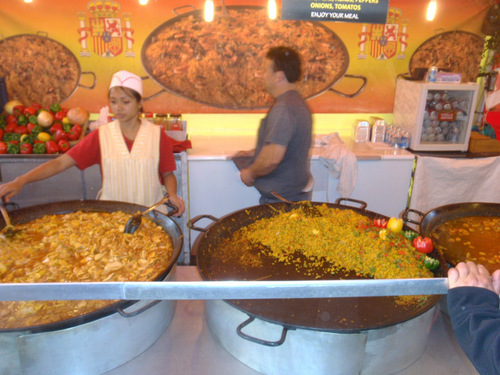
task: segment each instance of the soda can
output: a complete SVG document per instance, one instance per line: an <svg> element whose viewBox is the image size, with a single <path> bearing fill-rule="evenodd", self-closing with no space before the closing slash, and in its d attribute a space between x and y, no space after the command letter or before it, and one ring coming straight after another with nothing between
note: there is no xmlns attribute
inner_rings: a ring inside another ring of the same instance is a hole
<svg viewBox="0 0 500 375"><path fill-rule="evenodd" d="M434 66L433 66L429 68L427 75L427 81L430 82L436 82L437 78L438 68Z"/></svg>

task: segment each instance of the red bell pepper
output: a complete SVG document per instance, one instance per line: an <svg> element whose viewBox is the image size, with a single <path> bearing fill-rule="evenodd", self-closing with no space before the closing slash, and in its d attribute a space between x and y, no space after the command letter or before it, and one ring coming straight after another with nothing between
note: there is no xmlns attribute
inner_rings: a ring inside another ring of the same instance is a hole
<svg viewBox="0 0 500 375"><path fill-rule="evenodd" d="M61 110L59 111L54 114L54 118L59 121L62 121L65 116L65 113Z"/></svg>
<svg viewBox="0 0 500 375"><path fill-rule="evenodd" d="M5 133L4 129L0 129L0 142L2 140Z"/></svg>
<svg viewBox="0 0 500 375"><path fill-rule="evenodd" d="M1 141L0 142L0 154L7 154L7 146L5 142Z"/></svg>
<svg viewBox="0 0 500 375"><path fill-rule="evenodd" d="M380 228L386 228L387 226L388 221L386 219L380 218L376 218L378 219L374 219L373 222L374 226Z"/></svg>
<svg viewBox="0 0 500 375"><path fill-rule="evenodd" d="M62 153L65 153L68 149L69 151L70 146L69 142L66 140L62 139L57 142L59 147L59 151Z"/></svg>
<svg viewBox="0 0 500 375"><path fill-rule="evenodd" d="M45 143L46 149L47 154L54 154L59 152L59 147L55 141L54 140L50 140Z"/></svg>
<svg viewBox="0 0 500 375"><path fill-rule="evenodd" d="M14 129L14 133L21 134L27 134L28 132L28 130L26 126L18 126Z"/></svg>
<svg viewBox="0 0 500 375"><path fill-rule="evenodd" d="M35 107L31 106L30 107L26 107L23 112L24 115L29 117L30 116L36 115L37 111L37 109Z"/></svg>
<svg viewBox="0 0 500 375"><path fill-rule="evenodd" d="M10 122L12 123L8 123L5 128L6 133L10 133L14 132L14 128L15 130L18 126L19 125L15 122Z"/></svg>
<svg viewBox="0 0 500 375"><path fill-rule="evenodd" d="M427 237L418 236L413 240L412 244L414 248L418 251L426 254L432 252L433 248L432 240L431 239Z"/></svg>
<svg viewBox="0 0 500 375"><path fill-rule="evenodd" d="M61 123L55 122L57 123L55 123L51 126L49 131L50 131L51 134L53 134L57 132L59 130L63 131L63 127Z"/></svg>
<svg viewBox="0 0 500 375"><path fill-rule="evenodd" d="M25 144L21 144L20 149L20 153L23 154L32 154L33 152L33 145L28 143L23 143Z"/></svg>

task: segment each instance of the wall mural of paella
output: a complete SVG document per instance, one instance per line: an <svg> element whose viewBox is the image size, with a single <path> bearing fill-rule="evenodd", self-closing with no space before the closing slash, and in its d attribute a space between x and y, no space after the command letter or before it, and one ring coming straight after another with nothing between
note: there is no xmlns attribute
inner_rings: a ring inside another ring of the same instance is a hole
<svg viewBox="0 0 500 375"><path fill-rule="evenodd" d="M265 0L226 0L224 10L217 0L214 22L208 23L203 20L203 0L177 0L151 1L143 7L135 0L75 0L60 8L55 0L41 0L28 4L18 0L0 11L0 75L6 79L9 96L25 102L39 102L45 104L64 102L66 106L84 106L95 113L107 104L107 93L110 77L116 70L127 69L144 78L145 109L152 112L208 113L263 112L273 101L266 91L262 78L263 60L268 47L285 43L294 46L302 55L304 66L300 90L315 113L391 113L393 108L396 76L413 75L416 69L436 65L444 70L462 73L464 81L473 81L479 69L484 37L480 31L490 0L460 0L461 6L456 6L457 0L440 0L436 19L432 22L425 21L426 0L390 0L386 24L268 20ZM55 6L61 11L51 12Z"/></svg>

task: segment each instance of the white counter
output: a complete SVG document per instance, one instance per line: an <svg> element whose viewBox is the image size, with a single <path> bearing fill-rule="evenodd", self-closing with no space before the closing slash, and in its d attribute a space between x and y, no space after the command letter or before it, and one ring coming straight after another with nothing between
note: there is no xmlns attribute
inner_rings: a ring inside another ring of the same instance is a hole
<svg viewBox="0 0 500 375"><path fill-rule="evenodd" d="M256 140L256 136L232 135L219 135L215 136L199 135L194 135L190 137L193 148L187 151L188 156L188 160L227 160L238 151L243 150L249 150L255 148ZM402 159L403 160L413 159L414 155L408 151L394 148L382 143L354 143L351 138L341 137L342 140L356 156L358 160ZM317 158L319 148L312 147L312 159ZM314 137L321 137L321 134Z"/></svg>
<svg viewBox="0 0 500 375"><path fill-rule="evenodd" d="M204 301L178 301L175 315L171 324L162 336L147 351L124 365L106 373L106 375L164 375L258 375L259 373L240 362L225 351L213 338L204 320ZM448 374L459 375L477 375L478 373L467 359L458 344L450 324L449 318L444 313L439 313L431 329L427 346L421 357L408 368L396 375ZM178 266L176 273L176 279L180 281L195 281L200 279L196 268L192 266Z"/></svg>

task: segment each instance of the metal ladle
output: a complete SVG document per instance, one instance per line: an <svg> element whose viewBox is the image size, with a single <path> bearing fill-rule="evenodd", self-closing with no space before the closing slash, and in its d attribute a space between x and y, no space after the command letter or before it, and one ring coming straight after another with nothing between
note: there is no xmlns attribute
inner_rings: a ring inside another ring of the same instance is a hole
<svg viewBox="0 0 500 375"><path fill-rule="evenodd" d="M6 208L5 205L3 198L1 199L0 200L0 210L3 217L5 221L6 225L2 230L1 232L6 236L10 237L14 236L14 235L21 230L16 229L12 224Z"/></svg>
<svg viewBox="0 0 500 375"><path fill-rule="evenodd" d="M140 225L142 221L142 217L162 204L166 203L170 207L174 209L168 213L167 216L170 216L174 214L178 211L178 208L168 203L169 197L167 194L166 196L143 212L134 214L129 218L126 224L124 229L124 233L133 234L137 230Z"/></svg>

